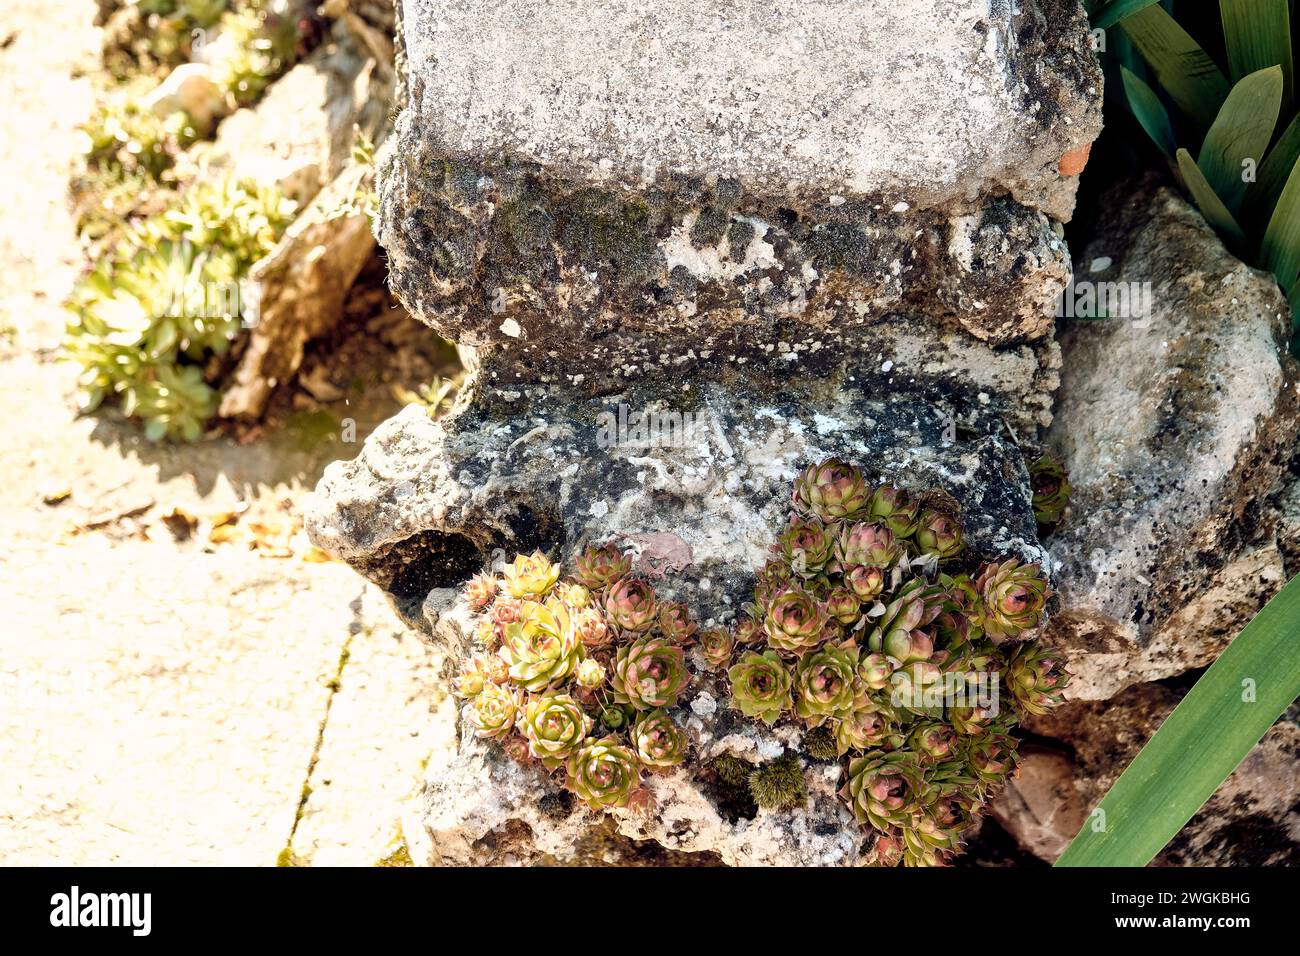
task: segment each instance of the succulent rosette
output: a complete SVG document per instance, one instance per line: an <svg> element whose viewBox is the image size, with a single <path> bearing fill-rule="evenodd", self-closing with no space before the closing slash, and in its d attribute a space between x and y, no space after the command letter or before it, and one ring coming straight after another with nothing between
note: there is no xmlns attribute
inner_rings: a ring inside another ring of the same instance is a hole
<svg viewBox="0 0 1300 956"><path fill-rule="evenodd" d="M933 637L925 631L952 603L943 586L930 584L918 577L906 584L886 607L885 612L877 621L868 640L870 650L882 652L903 664L918 660L929 660L934 651Z"/></svg>
<svg viewBox="0 0 1300 956"><path fill-rule="evenodd" d="M1046 601L1050 593L1047 581L1037 564L1024 565L1014 557L1001 562L994 562L984 566L973 581L981 600L983 633L995 641L1015 640L1037 628L1044 621Z"/></svg>
<svg viewBox="0 0 1300 956"><path fill-rule="evenodd" d="M840 565L845 568L863 566L887 569L897 561L903 550L901 545L892 532L882 524L858 522L843 528L835 544L835 552Z"/></svg>
<svg viewBox="0 0 1300 956"><path fill-rule="evenodd" d="M589 742L566 760L569 789L593 810L627 806L630 798L640 781L641 769L633 750L620 744L616 737L609 736Z"/></svg>
<svg viewBox="0 0 1300 956"><path fill-rule="evenodd" d="M555 585L559 578L561 569L558 563L551 562L541 551L535 551L530 555L517 555L513 562L503 570L504 586L507 593L513 597L522 599L531 598L539 599L545 597Z"/></svg>
<svg viewBox="0 0 1300 956"><path fill-rule="evenodd" d="M747 614L742 614L737 620L733 633L735 640L738 645L759 643L764 637L763 629L759 619Z"/></svg>
<svg viewBox="0 0 1300 956"><path fill-rule="evenodd" d="M835 551L835 537L827 526L817 519L795 520L778 539L778 544L785 561L794 573L804 578L817 576L833 558Z"/></svg>
<svg viewBox="0 0 1300 956"><path fill-rule="evenodd" d="M637 757L645 767L666 768L676 766L683 762L689 748L689 739L686 733L665 710L659 709L641 714L632 727L631 738Z"/></svg>
<svg viewBox="0 0 1300 956"><path fill-rule="evenodd" d="M715 670L723 669L729 664L735 645L735 639L729 631L718 629L712 629L701 632L699 640L701 654L709 668Z"/></svg>
<svg viewBox="0 0 1300 956"><path fill-rule="evenodd" d="M483 689L487 681L480 664L480 660L474 656L463 661L452 683L452 690L456 696L466 700L475 698Z"/></svg>
<svg viewBox="0 0 1300 956"><path fill-rule="evenodd" d="M843 460L832 458L807 468L796 481L793 494L793 501L797 509L826 521L854 517L865 509L870 499L870 491L860 469Z"/></svg>
<svg viewBox="0 0 1300 956"><path fill-rule="evenodd" d="M603 603L608 621L624 631L639 633L649 630L656 623L659 608L653 586L639 578L625 577L608 586Z"/></svg>
<svg viewBox="0 0 1300 956"><path fill-rule="evenodd" d="M519 727L529 744L530 753L551 768L557 767L580 748L594 723L572 696L560 693L532 695L526 702Z"/></svg>
<svg viewBox="0 0 1300 956"><path fill-rule="evenodd" d="M615 660L612 684L615 700L641 711L673 706L690 680L682 649L665 638L647 635L619 648Z"/></svg>
<svg viewBox="0 0 1300 956"><path fill-rule="evenodd" d="M1018 706L1028 714L1039 716L1045 715L1061 703L1069 678L1063 658L1052 650L1029 643L1019 645L1009 658L1005 677L1008 688Z"/></svg>
<svg viewBox="0 0 1300 956"><path fill-rule="evenodd" d="M617 731L628 724L628 714L621 706L611 705L601 708L599 715L599 721L602 726L611 731Z"/></svg>
<svg viewBox="0 0 1300 956"><path fill-rule="evenodd" d="M853 594L863 603L874 601L882 595L886 581L886 574L883 569L876 567L857 566L851 568L844 576L844 583Z"/></svg>
<svg viewBox="0 0 1300 956"><path fill-rule="evenodd" d="M869 706L863 706L835 722L834 733L837 751L840 756L855 750L866 750L880 746L890 733L891 723L888 713Z"/></svg>
<svg viewBox="0 0 1300 956"><path fill-rule="evenodd" d="M562 681L573 672L582 658L582 645L568 609L557 600L545 604L530 601L524 605L521 619L505 627L504 649L508 659L510 678L529 691L538 691Z"/></svg>
<svg viewBox="0 0 1300 956"><path fill-rule="evenodd" d="M562 581L556 585L553 593L556 597L572 610L588 608L591 603L591 595L589 589L579 584Z"/></svg>
<svg viewBox="0 0 1300 956"><path fill-rule="evenodd" d="M468 606L475 611L481 611L487 607L495 597L498 591L498 580L491 574L481 573L471 578L465 587L465 596Z"/></svg>
<svg viewBox="0 0 1300 956"><path fill-rule="evenodd" d="M845 718L865 702L866 689L858 680L856 674L860 656L858 646L850 640L838 645L827 645L815 652L806 655L798 661L793 682L795 697L795 712L810 726L817 726L832 718Z"/></svg>
<svg viewBox="0 0 1300 956"><path fill-rule="evenodd" d="M903 751L872 754L854 758L849 761L848 780L840 791L859 822L886 831L912 826L921 809L920 803L924 785L921 771L914 755Z"/></svg>
<svg viewBox="0 0 1300 956"><path fill-rule="evenodd" d="M1043 525L1052 525L1059 522L1069 502L1072 491L1067 474L1061 462L1051 455L1044 455L1030 465L1029 471L1032 494L1032 505L1037 521Z"/></svg>
<svg viewBox="0 0 1300 956"><path fill-rule="evenodd" d="M593 607L585 607L577 610L573 613L574 626L580 640L584 647L594 650L608 646L612 642L613 635L601 611Z"/></svg>
<svg viewBox="0 0 1300 956"><path fill-rule="evenodd" d="M901 831L873 831L874 836L870 839L868 847L861 856L861 865L872 867L897 867L902 861L905 851L904 837Z"/></svg>
<svg viewBox="0 0 1300 956"><path fill-rule="evenodd" d="M589 689L599 688L606 683L606 671L604 667L599 661L592 659L586 659L579 664L576 673L576 679L580 686Z"/></svg>
<svg viewBox="0 0 1300 956"><path fill-rule="evenodd" d="M922 721L914 726L908 737L909 746L923 761L936 762L947 759L956 751L958 744L956 733L950 725L936 721Z"/></svg>
<svg viewBox="0 0 1300 956"><path fill-rule="evenodd" d="M920 552L924 555L933 555L942 560L952 558L962 550L964 545L961 523L953 516L937 510L926 510L921 514L913 539Z"/></svg>
<svg viewBox="0 0 1300 956"><path fill-rule="evenodd" d="M951 781L928 783L922 798L922 811L918 815L914 825L903 830L906 851L904 862L912 866L928 866L943 865L951 854L961 846L964 833L969 829L981 804L969 794L969 782L955 779Z"/></svg>
<svg viewBox="0 0 1300 956"><path fill-rule="evenodd" d="M859 679L868 690L882 690L889 686L891 676L896 668L896 663L891 660L881 653L869 653L861 658L857 673Z"/></svg>
<svg viewBox="0 0 1300 956"><path fill-rule="evenodd" d="M469 709L469 720L475 729L476 735L482 738L499 740L505 738L514 727L521 707L518 691L506 685L487 683L474 699Z"/></svg>
<svg viewBox="0 0 1300 956"><path fill-rule="evenodd" d="M1001 784L1014 770L1017 762L1016 743L1014 738L1002 733L990 732L966 738L965 753L966 765L970 775L986 788Z"/></svg>
<svg viewBox="0 0 1300 956"><path fill-rule="evenodd" d="M910 537L916 529L921 506L905 490L891 485L884 485L872 493L867 510L868 520L882 522L899 540Z"/></svg>
<svg viewBox="0 0 1300 956"><path fill-rule="evenodd" d="M698 629L698 624L693 620L690 610L683 602L668 602L660 605L658 615L658 625L664 636L677 643L686 643L694 636Z"/></svg>
<svg viewBox="0 0 1300 956"><path fill-rule="evenodd" d="M632 559L621 551L613 544L607 544L603 546L591 546L575 557L575 575L581 584L593 591L600 590L628 575L631 571Z"/></svg>
<svg viewBox="0 0 1300 956"><path fill-rule="evenodd" d="M792 677L788 668L775 651L762 652L748 651L728 671L733 703L745 716L759 719L770 725L791 708Z"/></svg>
<svg viewBox="0 0 1300 956"><path fill-rule="evenodd" d="M826 611L834 620L844 627L852 627L861 618L861 603L858 597L850 590L840 587L831 589L823 603Z"/></svg>
<svg viewBox="0 0 1300 956"><path fill-rule="evenodd" d="M824 629L829 619L822 606L810 592L796 586L787 586L774 596L768 605L764 619L764 629L769 646L786 653L801 654L816 647L825 638Z"/></svg>

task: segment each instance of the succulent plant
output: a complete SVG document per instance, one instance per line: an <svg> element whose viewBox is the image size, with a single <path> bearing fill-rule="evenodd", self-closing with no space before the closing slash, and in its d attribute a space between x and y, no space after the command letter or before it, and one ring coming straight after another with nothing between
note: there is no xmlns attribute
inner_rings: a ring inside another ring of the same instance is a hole
<svg viewBox="0 0 1300 956"><path fill-rule="evenodd" d="M827 645L815 652L806 655L798 661L794 677L795 713L811 726L817 726L829 719L846 717L861 705L867 690L858 680L856 674L859 662L859 651L856 643L850 640L838 645Z"/></svg>
<svg viewBox="0 0 1300 956"><path fill-rule="evenodd" d="M904 864L912 866L932 866L944 864L953 851L960 847L964 833L969 829L981 804L971 796L969 781L956 777L939 781L927 781L922 795L921 808L914 825L903 830L905 849Z"/></svg>
<svg viewBox="0 0 1300 956"><path fill-rule="evenodd" d="M892 566L902 553L902 547L892 532L883 524L863 522L857 522L844 528L835 544L836 556L842 567L849 568L864 566L886 569Z"/></svg>
<svg viewBox="0 0 1300 956"><path fill-rule="evenodd" d="M587 588L579 584L562 581L556 585L554 592L556 597L572 610L585 609L591 605L591 594Z"/></svg>
<svg viewBox="0 0 1300 956"><path fill-rule="evenodd" d="M869 653L861 658L858 669L858 678L868 690L881 690L889 686L891 676L896 668L896 663L891 661L883 653Z"/></svg>
<svg viewBox="0 0 1300 956"><path fill-rule="evenodd" d="M592 809L626 806L640 781L641 769L636 757L628 747L620 745L616 737L609 736L596 740L590 740L575 754L569 757L566 763L569 789Z"/></svg>
<svg viewBox="0 0 1300 956"><path fill-rule="evenodd" d="M475 611L482 611L492 602L497 593L498 583L495 577L490 574L483 573L474 576L465 586L465 595L468 606Z"/></svg>
<svg viewBox="0 0 1300 956"><path fill-rule="evenodd" d="M1038 523L1048 526L1058 523L1069 503L1072 492L1067 473L1059 460L1047 453L1028 466L1032 493L1032 506Z"/></svg>
<svg viewBox="0 0 1300 956"><path fill-rule="evenodd" d="M957 736L950 724L934 720L918 722L912 729L908 737L909 748L924 761L937 762L949 758L957 748Z"/></svg>
<svg viewBox="0 0 1300 956"><path fill-rule="evenodd" d="M514 727L519 714L521 703L517 690L505 685L486 683L479 694L475 697L469 710L469 719L479 737L487 739L503 739Z"/></svg>
<svg viewBox="0 0 1300 956"><path fill-rule="evenodd" d="M989 732L965 739L965 757L968 770L971 776L986 788L1001 784L1014 770L1017 762L1016 741L1005 733Z"/></svg>
<svg viewBox="0 0 1300 956"><path fill-rule="evenodd" d="M1063 658L1052 650L1030 643L1025 643L1018 646L1010 656L1005 674L1008 687L1017 705L1028 714L1042 716L1061 704L1069 678Z"/></svg>
<svg viewBox="0 0 1300 956"><path fill-rule="evenodd" d="M617 731L628 724L628 715L625 709L617 705L610 705L600 709L599 720L602 726L611 731Z"/></svg>
<svg viewBox="0 0 1300 956"><path fill-rule="evenodd" d="M759 719L770 725L793 706L791 696L792 678L789 670L776 652L771 650L763 652L748 651L728 671L733 703L745 716Z"/></svg>
<svg viewBox="0 0 1300 956"><path fill-rule="evenodd" d="M582 657L582 646L569 611L558 600L545 604L525 602L521 619L505 626L504 649L508 659L511 678L529 691L538 691L560 682L572 674Z"/></svg>
<svg viewBox="0 0 1300 956"><path fill-rule="evenodd" d="M826 611L811 593L797 586L790 585L784 588L770 600L764 620L764 629L769 646L790 654L801 654L815 647L825 639L824 628L828 621Z"/></svg>
<svg viewBox="0 0 1300 956"><path fill-rule="evenodd" d="M462 662L461 666L452 683L452 689L454 694L462 699L470 700L476 697L483 689L487 681L477 658L471 657Z"/></svg>
<svg viewBox="0 0 1300 956"><path fill-rule="evenodd" d="M638 633L646 631L653 627L657 620L658 606L654 589L649 583L639 578L625 577L608 586L604 601L605 612L610 623L625 631Z"/></svg>
<svg viewBox="0 0 1300 956"><path fill-rule="evenodd" d="M830 529L819 520L813 518L794 521L778 539L778 544L785 561L793 572L801 577L812 577L820 573L835 556L835 538Z"/></svg>
<svg viewBox="0 0 1300 956"><path fill-rule="evenodd" d="M632 727L631 738L638 758L645 767L666 768L676 766L683 762L689 748L689 739L683 729L679 727L666 710L658 709L641 714Z"/></svg>
<svg viewBox="0 0 1300 956"><path fill-rule="evenodd" d="M1016 640L1037 628L1044 621L1046 600L1050 593L1047 581L1037 564L1023 565L1016 557L1000 562L994 562L984 566L973 582L981 597L983 632L995 641Z"/></svg>
<svg viewBox="0 0 1300 956"><path fill-rule="evenodd" d="M631 571L632 561L631 557L624 554L613 544L607 544L603 546L590 546L575 558L576 576L580 583L593 591L600 590L628 575Z"/></svg>
<svg viewBox="0 0 1300 956"><path fill-rule="evenodd" d="M928 584L923 578L914 578L900 589L897 595L886 607L885 612L877 621L868 639L869 650L883 653L902 664L930 659L934 652L934 639L926 630L952 603L943 586Z"/></svg>
<svg viewBox="0 0 1300 956"><path fill-rule="evenodd" d="M531 696L526 702L519 728L529 743L530 753L548 767L555 768L581 747L593 723L580 705L569 694L548 693Z"/></svg>
<svg viewBox="0 0 1300 956"><path fill-rule="evenodd" d="M517 555L513 562L505 567L503 573L505 590L511 596L519 599L532 598L541 599L550 592L558 580L561 569L558 563L551 562L539 551L535 551L530 555Z"/></svg>
<svg viewBox="0 0 1300 956"><path fill-rule="evenodd" d="M865 509L870 498L870 491L859 468L839 459L832 458L807 468L794 483L793 500L796 508L826 521L855 517Z"/></svg>
<svg viewBox="0 0 1300 956"><path fill-rule="evenodd" d="M847 587L860 601L865 603L874 601L882 595L886 581L886 574L883 569L876 567L857 566L852 568L844 575L844 582Z"/></svg>
<svg viewBox="0 0 1300 956"><path fill-rule="evenodd" d="M920 510L919 504L903 489L890 485L884 485L874 491L871 496L867 510L869 520L881 522L897 539L905 539L911 536L916 529Z"/></svg>
<svg viewBox="0 0 1300 956"><path fill-rule="evenodd" d="M959 521L953 516L937 510L927 509L921 513L913 539L922 555L935 555L940 560L949 559L960 553L964 545L962 529Z"/></svg>
<svg viewBox="0 0 1300 956"><path fill-rule="evenodd" d="M583 646L593 650L608 646L611 642L613 637L611 630L607 625L604 615L594 607L583 607L574 612L573 617L575 629Z"/></svg>
<svg viewBox="0 0 1300 956"><path fill-rule="evenodd" d="M693 619L689 608L682 602L666 602L659 605L658 620L659 629L665 637L677 643L686 643L694 636L698 629L698 625Z"/></svg>
<svg viewBox="0 0 1300 956"><path fill-rule="evenodd" d="M807 789L800 760L794 752L788 750L780 756L752 770L747 778L750 792L759 807L768 810L792 809L804 804L807 798Z"/></svg>
<svg viewBox="0 0 1300 956"><path fill-rule="evenodd" d="M904 751L874 753L850 759L848 771L848 779L841 791L858 821L885 831L912 826L919 811L923 785L922 774L914 754Z"/></svg>
<svg viewBox="0 0 1300 956"><path fill-rule="evenodd" d="M576 680L583 688L594 689L603 686L606 681L606 671L604 667L599 661L588 658L579 664L576 673Z"/></svg>
<svg viewBox="0 0 1300 956"><path fill-rule="evenodd" d="M873 867L896 867L901 863L906 849L902 832L894 830L879 831L872 830L868 846L860 858L861 865Z"/></svg>
<svg viewBox="0 0 1300 956"><path fill-rule="evenodd" d="M700 632L699 642L701 654L710 669L717 670L726 668L730 662L735 645L735 640L731 633L717 628Z"/></svg>
<svg viewBox="0 0 1300 956"><path fill-rule="evenodd" d="M854 750L865 750L880 746L892 732L891 720L886 712L871 705L865 705L859 707L846 716L834 722L834 736L837 755L841 756Z"/></svg>
<svg viewBox="0 0 1300 956"><path fill-rule="evenodd" d="M640 711L673 706L690 680L682 649L664 638L656 636L645 636L619 648L615 660L612 685L615 701L627 704Z"/></svg>
<svg viewBox="0 0 1300 956"><path fill-rule="evenodd" d="M842 626L850 629L861 617L861 603L859 599L851 590L841 587L837 587L830 590L823 603L827 614Z"/></svg>
<svg viewBox="0 0 1300 956"><path fill-rule="evenodd" d="M764 634L762 626L759 620L747 614L742 614L737 620L734 630L734 636L736 644L741 645L754 644L760 642L763 638Z"/></svg>

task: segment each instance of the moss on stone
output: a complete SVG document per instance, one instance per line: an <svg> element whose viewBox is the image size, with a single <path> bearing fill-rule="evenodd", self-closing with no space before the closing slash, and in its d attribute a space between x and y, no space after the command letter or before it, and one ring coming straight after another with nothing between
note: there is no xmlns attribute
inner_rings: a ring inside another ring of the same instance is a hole
<svg viewBox="0 0 1300 956"><path fill-rule="evenodd" d="M792 809L803 804L807 797L807 791L802 769L798 756L792 752L788 751L779 757L753 770L748 777L749 790L755 802L760 808L772 810Z"/></svg>

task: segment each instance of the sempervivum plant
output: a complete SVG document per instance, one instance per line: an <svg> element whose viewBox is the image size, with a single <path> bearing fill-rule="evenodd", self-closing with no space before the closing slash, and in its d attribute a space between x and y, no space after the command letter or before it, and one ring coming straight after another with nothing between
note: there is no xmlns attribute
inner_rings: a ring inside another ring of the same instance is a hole
<svg viewBox="0 0 1300 956"><path fill-rule="evenodd" d="M613 684L615 700L639 710L646 710L674 705L690 678L682 649L661 636L644 636L620 648L615 659Z"/></svg>
<svg viewBox="0 0 1300 956"><path fill-rule="evenodd" d="M872 485L858 467L834 458L803 470L794 488L790 518L756 577L754 593L729 628L694 618L690 609L632 574L629 558L612 545L590 547L577 556L573 579L540 553L518 557L498 577L479 576L466 587L465 606L476 615L473 650L454 685L476 733L511 758L554 776L591 808L649 812L653 802L639 784L646 772L700 775L763 813L786 813L809 804L804 777L809 761L839 761L842 798L865 830L861 860L874 866L947 864L987 802L1017 768L1016 718L1045 713L1062 701L1067 679L1061 658L1035 641L1046 616L1050 590L1040 567L1009 555L981 563L975 544L965 540L956 502L937 488L916 495L895 484ZM694 680L729 698L730 721L751 720L775 727L781 740L803 742L764 762L710 753L704 766L692 765L694 716L679 703Z"/></svg>
<svg viewBox="0 0 1300 956"><path fill-rule="evenodd" d="M636 721L632 728L632 738L637 756L641 763L648 768L669 768L681 764L685 758L689 745L689 740L685 732L674 721L667 711L660 709L643 713Z"/></svg>

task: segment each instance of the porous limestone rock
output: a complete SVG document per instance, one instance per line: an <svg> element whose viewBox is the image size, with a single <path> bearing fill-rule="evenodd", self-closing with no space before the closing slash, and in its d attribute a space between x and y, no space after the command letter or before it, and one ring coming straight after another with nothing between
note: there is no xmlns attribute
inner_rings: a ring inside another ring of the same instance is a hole
<svg viewBox="0 0 1300 956"><path fill-rule="evenodd" d="M1101 77L1075 0L768 0L617 0L604 4L406 0L399 4L403 110L380 156L378 237L389 259L392 286L412 313L462 348L471 370L453 411L437 423L412 407L375 430L356 459L329 466L304 517L313 540L381 585L407 621L428 631L453 667L471 646L457 589L480 568L537 547L564 561L587 543L619 542L667 598L687 601L703 623L725 624L737 613L786 515L791 479L810 462L836 454L921 495L946 491L961 509L973 553L1046 561L1033 521L1024 456L1049 418L1060 365L1052 335L1054 304L1072 272L1059 220L1069 216L1080 161L1100 126ZM627 853L636 840L729 863L852 864L867 838L834 797L839 767L809 764L809 805L792 813L736 812L701 768L722 750L773 757L794 744L734 720L718 686L673 711L690 729L700 761L651 781L655 812L591 815L537 771L508 764L461 729L461 748L427 777L423 857L444 863L573 860L582 833L607 832Z"/></svg>
<svg viewBox="0 0 1300 956"><path fill-rule="evenodd" d="M1164 686L1148 684L1132 687L1105 702L1070 702L1050 715L1028 720L1026 728L1044 742L1027 753L1019 775L993 803L992 813L1025 848L1051 863L1077 833L1084 820L1176 705L1180 695ZM1300 726L1285 718L1278 722L1154 861L1155 866L1298 865L1300 855Z"/></svg>
<svg viewBox="0 0 1300 956"><path fill-rule="evenodd" d="M1286 579L1273 509L1268 503L1295 445L1298 397L1294 366L1284 351L1291 312L1272 277L1248 267L1229 254L1198 213L1176 194L1147 185L1114 193L1111 215L1082 256L1076 283L1115 283L1133 289L1144 306L1130 316L1068 323L1062 338L1062 382L1048 443L1062 454L1076 492L1065 522L1051 543L1062 610L1053 619L1052 634L1070 658L1072 699L1103 699L1136 682L1160 679L1209 663Z"/></svg>

